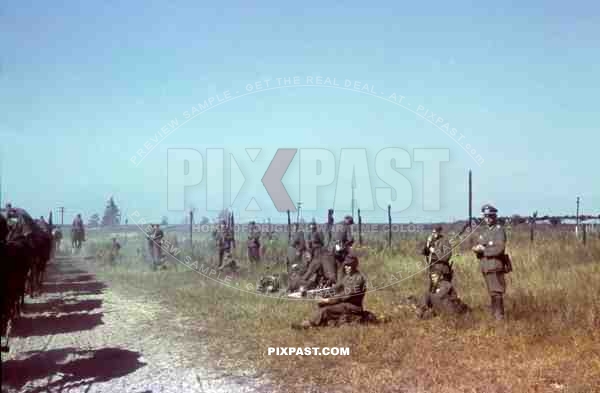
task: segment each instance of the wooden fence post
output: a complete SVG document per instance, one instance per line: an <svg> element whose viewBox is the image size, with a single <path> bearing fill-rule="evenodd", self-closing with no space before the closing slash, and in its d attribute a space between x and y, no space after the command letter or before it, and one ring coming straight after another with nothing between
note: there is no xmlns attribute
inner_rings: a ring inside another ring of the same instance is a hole
<svg viewBox="0 0 600 393"><path fill-rule="evenodd" d="M392 228L391 209L391 205L388 205L388 228L389 226L388 235L388 247L391 248L392 236Z"/></svg>
<svg viewBox="0 0 600 393"><path fill-rule="evenodd" d="M288 226L288 243L291 243L291 219L290 210L287 210Z"/></svg>
<svg viewBox="0 0 600 393"><path fill-rule="evenodd" d="M530 243L533 243L534 241L534 234L536 222L537 215L537 211L533 213L533 215L530 220Z"/></svg>
<svg viewBox="0 0 600 393"><path fill-rule="evenodd" d="M361 246L361 248L363 243L362 240L362 220L361 216L360 207L357 211L358 215L358 223L359 241L359 246Z"/></svg>
<svg viewBox="0 0 600 393"><path fill-rule="evenodd" d="M190 222L189 229L190 245L190 249L193 255L193 242L192 238L193 228L193 211L194 210L190 209Z"/></svg>

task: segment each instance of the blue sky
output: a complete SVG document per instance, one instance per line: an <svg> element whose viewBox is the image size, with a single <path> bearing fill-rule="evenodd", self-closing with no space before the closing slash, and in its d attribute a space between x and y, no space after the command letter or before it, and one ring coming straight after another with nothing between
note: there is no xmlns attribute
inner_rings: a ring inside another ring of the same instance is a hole
<svg viewBox="0 0 600 393"><path fill-rule="evenodd" d="M67 221L76 212L101 214L106 196L113 194L126 214L136 211L151 221L167 214L173 223L181 220L184 212L167 211L167 148L196 148L205 156L206 147L225 148L234 154L248 181L233 208L245 216L280 218L259 181L277 147L327 148L338 157L341 148L366 147L371 166L378 150L391 146L407 150L412 158L415 147L449 149L450 161L442 165L440 210L424 211L423 166L413 161L411 168L400 170L412 185L410 209L395 213L395 220L444 220L466 216L466 172L473 168L475 205L493 201L504 214L539 212L553 214L573 213L576 195L581 195L583 210L600 211L600 187L595 160L598 143L597 96L600 86L600 6L588 2L528 1L485 8L473 1L412 3L382 2L339 2L328 7L313 1L281 6L278 2L220 3L219 8L204 8L197 2L108 2L82 5L78 2L19 2L3 5L0 24L2 56L0 74L2 197L39 215L58 206L67 206ZM165 125L208 98L228 90L234 95L243 94L248 83L296 76L320 76L368 83L386 98L394 92L414 108L420 105L436 113L460 133L485 161L479 166L453 139L414 113L377 98L347 90L300 87L270 90L238 98L207 111L170 134L136 167L130 158ZM203 216L206 201L217 197L206 192L206 176L199 186L186 190L186 206L195 206ZM283 180L293 199L298 200L297 157ZM305 212L322 218L332 201L335 184L322 190L318 212ZM246 146L264 149L254 165L244 155ZM253 196L264 211L242 212ZM372 221L386 216L381 209L368 214Z"/></svg>

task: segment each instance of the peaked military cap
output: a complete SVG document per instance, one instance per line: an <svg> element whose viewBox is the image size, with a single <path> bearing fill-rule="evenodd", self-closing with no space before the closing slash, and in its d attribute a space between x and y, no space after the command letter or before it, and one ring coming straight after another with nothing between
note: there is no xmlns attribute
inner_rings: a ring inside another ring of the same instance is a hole
<svg viewBox="0 0 600 393"><path fill-rule="evenodd" d="M483 215L487 215L494 216L496 215L498 211L494 206L489 204L484 204L481 210L483 214Z"/></svg>

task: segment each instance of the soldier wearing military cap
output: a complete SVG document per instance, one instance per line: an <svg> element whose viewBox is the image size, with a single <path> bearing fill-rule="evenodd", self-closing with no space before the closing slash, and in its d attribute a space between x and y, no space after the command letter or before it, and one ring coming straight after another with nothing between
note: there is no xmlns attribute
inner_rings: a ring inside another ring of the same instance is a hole
<svg viewBox="0 0 600 393"><path fill-rule="evenodd" d="M492 313L495 319L500 320L504 320L504 306L503 297L506 291L505 275L508 271L506 263L507 257L505 253L506 241L506 232L502 225L498 223L497 214L498 210L490 204L487 204L482 207L482 214L487 227L482 229L482 232L477 240L477 244L472 249L476 255L480 262L480 268L486 284L487 289L491 299L491 307Z"/></svg>

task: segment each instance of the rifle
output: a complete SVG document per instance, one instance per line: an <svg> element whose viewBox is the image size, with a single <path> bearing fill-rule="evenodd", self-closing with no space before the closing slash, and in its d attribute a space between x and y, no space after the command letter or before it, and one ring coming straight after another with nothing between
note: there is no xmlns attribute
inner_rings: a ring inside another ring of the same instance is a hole
<svg viewBox="0 0 600 393"><path fill-rule="evenodd" d="M288 297L293 298L303 298L301 297L311 298L311 299L319 297L325 298L330 297L335 295L334 287L328 287L326 288L322 288L314 289L306 291L304 296L302 292L296 292L288 294Z"/></svg>

